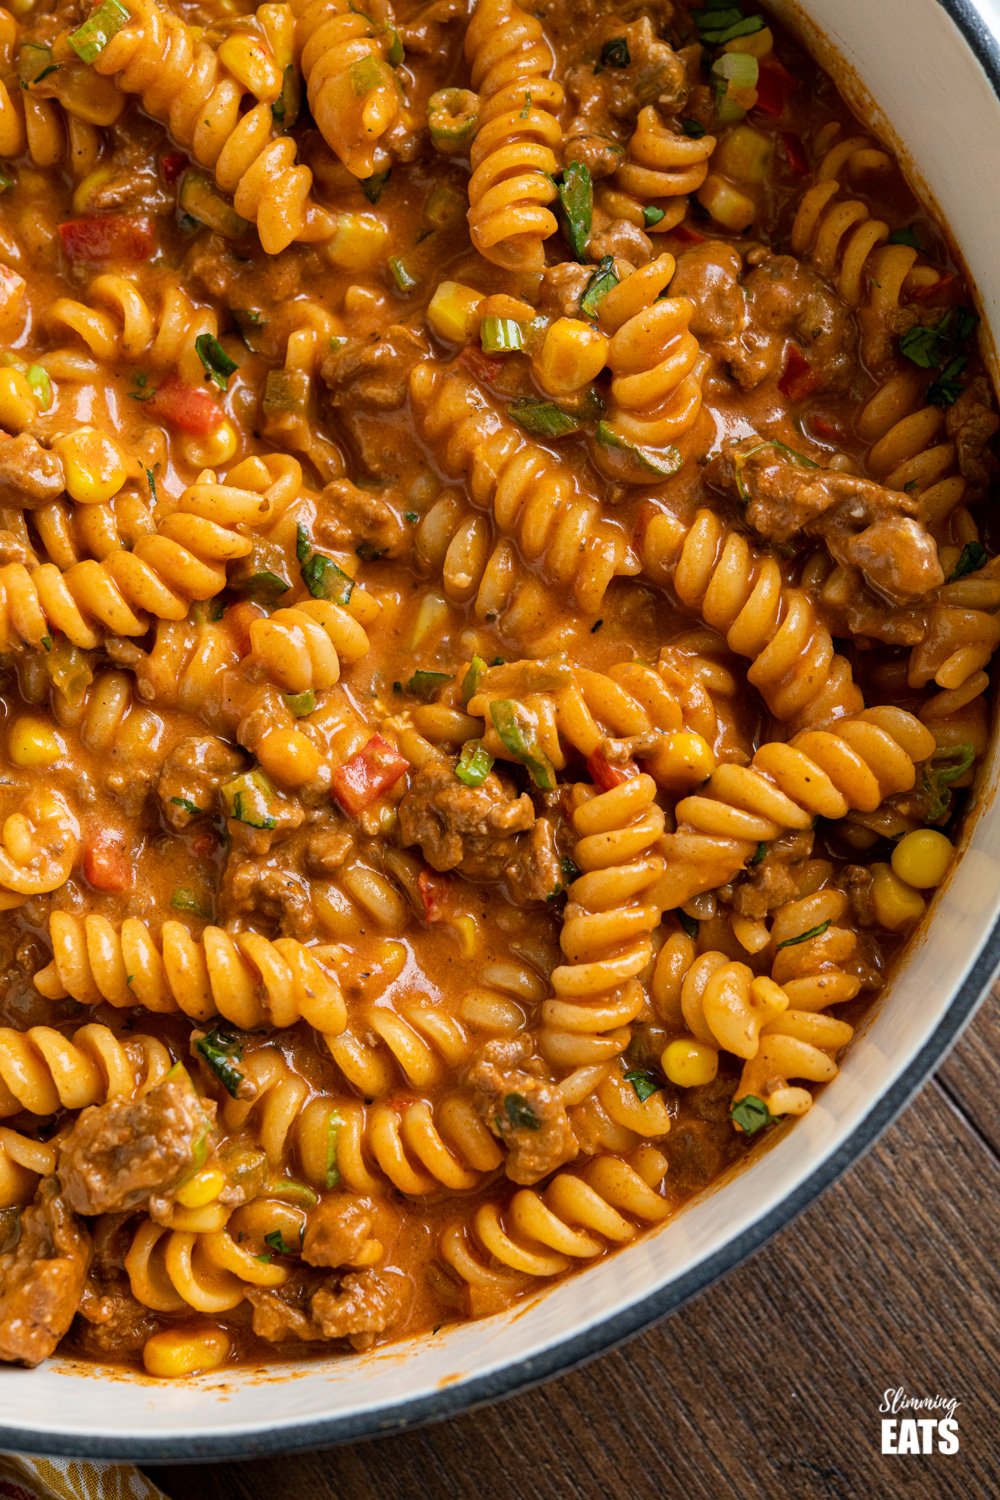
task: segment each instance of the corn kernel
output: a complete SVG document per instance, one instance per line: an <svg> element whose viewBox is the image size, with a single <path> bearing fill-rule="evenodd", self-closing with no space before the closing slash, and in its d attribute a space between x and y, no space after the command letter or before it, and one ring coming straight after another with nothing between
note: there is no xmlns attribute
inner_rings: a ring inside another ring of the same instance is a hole
<svg viewBox="0 0 1000 1500"><path fill-rule="evenodd" d="M604 367L609 341L604 334L584 321L562 316L547 329L543 344L535 362L535 370L539 383L547 393L556 396L574 393L593 381Z"/></svg>
<svg viewBox="0 0 1000 1500"><path fill-rule="evenodd" d="M371 269L383 258L389 237L389 228L384 222L371 214L345 212L338 215L334 233L324 246L325 254L332 264L345 270L360 271Z"/></svg>
<svg viewBox="0 0 1000 1500"><path fill-rule="evenodd" d="M925 903L919 892L899 878L888 864L880 863L872 867L873 877L872 896L876 918L880 925L891 931L897 931L912 925L919 920L925 910Z"/></svg>
<svg viewBox="0 0 1000 1500"><path fill-rule="evenodd" d="M282 73L271 54L269 46L260 39L245 32L235 32L226 38L218 48L219 59L233 76L252 94L260 101L271 102L278 97L282 86Z"/></svg>
<svg viewBox="0 0 1000 1500"><path fill-rule="evenodd" d="M92 211L97 194L112 180L115 174L115 168L109 164L97 167L85 175L75 187L72 198L72 207L75 214L84 215Z"/></svg>
<svg viewBox="0 0 1000 1500"><path fill-rule="evenodd" d="M713 172L708 177L696 196L703 207L718 223L735 232L746 229L753 222L757 209L753 199Z"/></svg>
<svg viewBox="0 0 1000 1500"><path fill-rule="evenodd" d="M427 320L434 333L445 341L463 344L472 339L479 325L478 309L483 300L482 294L472 288L453 281L445 281L438 286L427 308Z"/></svg>
<svg viewBox="0 0 1000 1500"><path fill-rule="evenodd" d="M921 890L933 888L940 884L947 872L954 854L954 846L944 834L935 829L925 828L912 831L904 836L894 848L891 861L892 869L896 875L910 886Z"/></svg>
<svg viewBox="0 0 1000 1500"><path fill-rule="evenodd" d="M263 769L278 783L293 788L303 787L314 779L320 769L321 759L319 752L309 738L298 729L277 729L265 735L257 748L258 758Z"/></svg>
<svg viewBox="0 0 1000 1500"><path fill-rule="evenodd" d="M727 132L716 149L712 164L721 172L739 181L762 183L768 175L773 154L773 138L749 125L741 124Z"/></svg>
<svg viewBox="0 0 1000 1500"><path fill-rule="evenodd" d="M480 947L478 926L474 919L468 914L462 914L451 919L450 923L456 934L463 958L474 958Z"/></svg>
<svg viewBox="0 0 1000 1500"><path fill-rule="evenodd" d="M770 28L765 26L751 35L735 38L722 47L723 52L739 52L759 58L763 58L774 50L774 38Z"/></svg>
<svg viewBox="0 0 1000 1500"><path fill-rule="evenodd" d="M226 1185L226 1175L218 1168L204 1168L179 1187L175 1194L177 1202L184 1207L192 1209L203 1207L216 1201Z"/></svg>
<svg viewBox="0 0 1000 1500"><path fill-rule="evenodd" d="M715 758L711 748L702 736L693 731L679 730L664 735L664 748L656 753L657 772L670 789L683 790L696 786L707 779L715 768Z"/></svg>
<svg viewBox="0 0 1000 1500"><path fill-rule="evenodd" d="M102 504L108 502L120 491L127 477L128 469L125 457L117 443L109 436L93 428L84 427L54 441L53 446L63 460L66 490L72 499L82 504Z"/></svg>
<svg viewBox="0 0 1000 1500"><path fill-rule="evenodd" d="M230 1337L223 1329L210 1328L199 1331L164 1330L152 1335L146 1342L143 1352L144 1365L148 1374L162 1378L180 1378L217 1368L225 1362L230 1352Z"/></svg>
<svg viewBox="0 0 1000 1500"><path fill-rule="evenodd" d="M195 468L215 468L232 460L238 451L238 434L233 424L225 419L213 431L203 438L186 438L182 444L184 455L188 462Z"/></svg>
<svg viewBox="0 0 1000 1500"><path fill-rule="evenodd" d="M33 392L24 372L11 368L2 368L0 372L0 427L10 433L20 433L28 424L36 419L38 412Z"/></svg>
<svg viewBox="0 0 1000 1500"><path fill-rule="evenodd" d="M14 764L24 767L38 767L52 765L64 752L64 743L44 721L28 716L15 719L8 733L8 753Z"/></svg>
<svg viewBox="0 0 1000 1500"><path fill-rule="evenodd" d="M718 1070L718 1051L713 1047L690 1038L671 1041L662 1053L661 1063L666 1079L678 1087L687 1088L702 1086L714 1081Z"/></svg>

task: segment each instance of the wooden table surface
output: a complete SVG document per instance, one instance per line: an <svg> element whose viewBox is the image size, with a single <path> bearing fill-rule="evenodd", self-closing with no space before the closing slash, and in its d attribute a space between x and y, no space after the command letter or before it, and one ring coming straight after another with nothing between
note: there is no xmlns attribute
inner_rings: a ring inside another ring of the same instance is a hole
<svg viewBox="0 0 1000 1500"><path fill-rule="evenodd" d="M320 1453L220 1465L149 1469L173 1500L495 1500L576 1497L706 1500L757 1496L831 1500L1000 1496L1000 1409L997 1402L998 1264L1000 1007L991 998L942 1070L861 1163L746 1264L627 1346L532 1392L434 1426ZM901 1386L911 1394L956 1396L961 1450L954 1456L882 1456L879 1406L884 1390Z"/></svg>

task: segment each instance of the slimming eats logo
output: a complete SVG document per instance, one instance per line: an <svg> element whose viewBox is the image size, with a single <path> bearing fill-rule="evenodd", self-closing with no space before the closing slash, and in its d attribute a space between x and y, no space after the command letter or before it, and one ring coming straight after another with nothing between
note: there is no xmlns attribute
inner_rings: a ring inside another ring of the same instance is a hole
<svg viewBox="0 0 1000 1500"><path fill-rule="evenodd" d="M890 1455L929 1454L953 1455L959 1451L959 1432L955 1412L960 1402L955 1398L938 1395L928 1396L910 1396L903 1387L885 1389L879 1409L882 1414L881 1429L881 1453Z"/></svg>

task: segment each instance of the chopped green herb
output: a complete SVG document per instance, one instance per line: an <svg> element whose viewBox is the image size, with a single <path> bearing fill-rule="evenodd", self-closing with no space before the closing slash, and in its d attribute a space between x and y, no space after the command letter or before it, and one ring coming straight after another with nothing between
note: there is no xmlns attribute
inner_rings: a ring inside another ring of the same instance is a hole
<svg viewBox="0 0 1000 1500"><path fill-rule="evenodd" d="M399 257L391 257L388 262L389 269L398 290L402 293L407 293L415 289L418 284L417 278L413 276Z"/></svg>
<svg viewBox="0 0 1000 1500"><path fill-rule="evenodd" d="M918 325L906 331L899 340L899 349L904 356L920 368L931 369L942 367L950 358L956 345L967 339L977 326L978 318L968 308L951 309L934 325Z"/></svg>
<svg viewBox="0 0 1000 1500"><path fill-rule="evenodd" d="M516 1092L505 1095L504 1102L504 1110L511 1127L536 1131L541 1128L541 1121L537 1113L524 1097Z"/></svg>
<svg viewBox="0 0 1000 1500"><path fill-rule="evenodd" d="M370 203L377 204L391 176L391 167L381 172L373 174L367 178L360 181L359 185Z"/></svg>
<svg viewBox="0 0 1000 1500"><path fill-rule="evenodd" d="M519 118L526 121L530 116L533 101L530 91L525 91L524 96L524 102L519 113Z"/></svg>
<svg viewBox="0 0 1000 1500"><path fill-rule="evenodd" d="M315 598L328 600L344 607L350 602L354 587L354 580L337 565L332 559L321 553L313 553L301 566L300 575L310 595Z"/></svg>
<svg viewBox="0 0 1000 1500"><path fill-rule="evenodd" d="M478 691L481 678L487 670L487 665L484 659L475 654L472 658L462 683L461 692L463 707L468 707L469 703Z"/></svg>
<svg viewBox="0 0 1000 1500"><path fill-rule="evenodd" d="M16 185L16 179L10 170L4 166L0 166L0 191L4 191Z"/></svg>
<svg viewBox="0 0 1000 1500"><path fill-rule="evenodd" d="M179 806L191 815L199 815L203 810L190 800L182 796L172 796L170 799L171 803Z"/></svg>
<svg viewBox="0 0 1000 1500"><path fill-rule="evenodd" d="M632 1070L624 1074L625 1081L630 1082L640 1102L644 1102L653 1094L664 1086L652 1073L640 1070Z"/></svg>
<svg viewBox="0 0 1000 1500"><path fill-rule="evenodd" d="M307 1209L315 1207L319 1202L319 1195L304 1182L288 1178L269 1178L264 1185L264 1194L297 1204Z"/></svg>
<svg viewBox="0 0 1000 1500"><path fill-rule="evenodd" d="M604 620L599 617L591 627L591 634L596 634L603 626Z"/></svg>
<svg viewBox="0 0 1000 1500"><path fill-rule="evenodd" d="M953 405L962 392L961 378L967 364L967 357L963 354L958 354L947 364L940 374L928 387L926 398L931 405L942 407Z"/></svg>
<svg viewBox="0 0 1000 1500"><path fill-rule="evenodd" d="M35 364L29 366L26 372L26 379L36 399L41 410L47 410L53 404L53 388L49 374L42 366Z"/></svg>
<svg viewBox="0 0 1000 1500"><path fill-rule="evenodd" d="M560 861L560 865L563 882L567 886L573 883L581 875L581 870L569 856L563 856Z"/></svg>
<svg viewBox="0 0 1000 1500"><path fill-rule="evenodd" d="M207 332L196 337L195 348L208 378L223 390L227 389L229 378L239 367L236 361L232 360L215 337Z"/></svg>
<svg viewBox="0 0 1000 1500"><path fill-rule="evenodd" d="M327 1188L332 1189L338 1186L341 1180L338 1165L338 1156L339 1134L344 1121L338 1110L332 1109L327 1119L324 1181Z"/></svg>
<svg viewBox="0 0 1000 1500"><path fill-rule="evenodd" d="M622 69L630 67L631 59L627 38L623 35L605 40L600 52L599 63L603 67Z"/></svg>
<svg viewBox="0 0 1000 1500"><path fill-rule="evenodd" d="M960 579L982 568L988 560L988 554L982 544L978 541L972 541L965 544L954 569L947 581L952 582Z"/></svg>
<svg viewBox="0 0 1000 1500"><path fill-rule="evenodd" d="M425 702L429 702L443 685L449 683L453 680L450 674L430 670L420 669L413 673L405 685L407 693L420 699Z"/></svg>
<svg viewBox="0 0 1000 1500"><path fill-rule="evenodd" d="M283 70L281 91L277 99L273 101L271 107L272 119L276 128L282 132L288 132L296 122L301 110L302 82L297 66L290 62Z"/></svg>
<svg viewBox="0 0 1000 1500"><path fill-rule="evenodd" d="M533 435L551 438L558 438L580 431L584 424L581 417L566 411L553 402L535 398L523 398L513 402L508 408L508 415L527 432Z"/></svg>
<svg viewBox="0 0 1000 1500"><path fill-rule="evenodd" d="M706 127L699 121L690 117L686 117L681 119L680 123L683 133L690 138L695 139L701 139L706 133Z"/></svg>
<svg viewBox="0 0 1000 1500"><path fill-rule="evenodd" d="M257 572L244 579L235 579L231 585L236 591L256 596L271 597L279 596L290 589L290 583L272 571L265 569Z"/></svg>
<svg viewBox="0 0 1000 1500"><path fill-rule="evenodd" d="M195 1049L215 1074L232 1098L237 1098L245 1076L234 1066L243 1057L243 1045L240 1038L223 1029L217 1027L195 1041Z"/></svg>
<svg viewBox="0 0 1000 1500"><path fill-rule="evenodd" d="M699 924L697 920L689 916L682 910L678 908L673 912L685 933L693 940L697 940L699 933Z"/></svg>
<svg viewBox="0 0 1000 1500"><path fill-rule="evenodd" d="M636 462L640 468L659 478L667 478L678 472L682 465L681 455L676 447L672 445L659 449L639 446L622 437L608 422L600 421L596 430L596 438L599 445L607 449L621 451Z"/></svg>
<svg viewBox="0 0 1000 1500"><path fill-rule="evenodd" d="M568 243L578 261L584 261L592 227L593 211L593 192L590 171L586 165L573 160L562 172L556 185L563 214Z"/></svg>
<svg viewBox="0 0 1000 1500"><path fill-rule="evenodd" d="M256 829L273 829L276 825L276 819L271 812L275 792L269 780L258 767L239 776L221 787L220 792L229 817Z"/></svg>
<svg viewBox="0 0 1000 1500"><path fill-rule="evenodd" d="M46 652L50 652L52 648L53 642L50 636L47 635L42 637L40 643L42 647Z"/></svg>
<svg viewBox="0 0 1000 1500"><path fill-rule="evenodd" d="M363 561L371 563L379 561L385 554L384 549L379 549L372 543L366 540L363 540L355 546L355 555Z"/></svg>
<svg viewBox="0 0 1000 1500"><path fill-rule="evenodd" d="M975 760L975 747L970 743L962 743L951 747L941 747L934 752L930 761L924 765L918 791L926 821L933 824L943 818L950 808L952 785L970 769Z"/></svg>
<svg viewBox="0 0 1000 1500"><path fill-rule="evenodd" d="M464 784L471 787L478 787L485 781L493 765L493 758L479 740L469 740L463 745L461 753L455 767L455 775Z"/></svg>
<svg viewBox="0 0 1000 1500"><path fill-rule="evenodd" d="M420 513L413 511L406 511L403 514L406 521L410 524L417 524L420 520Z"/></svg>
<svg viewBox="0 0 1000 1500"><path fill-rule="evenodd" d="M80 59L87 64L93 64L111 40L132 18L128 9L117 0L103 0L97 10L68 38L69 44Z"/></svg>
<svg viewBox="0 0 1000 1500"><path fill-rule="evenodd" d="M494 700L490 705L490 715L494 726L505 748L520 762L525 765L534 783L542 790L554 790L556 785L555 773L552 764L536 742L528 740L518 715L524 712L514 700Z"/></svg>
<svg viewBox="0 0 1000 1500"><path fill-rule="evenodd" d="M645 228L651 228L661 221L665 216L665 210L653 205L648 205L643 208L643 220Z"/></svg>
<svg viewBox="0 0 1000 1500"><path fill-rule="evenodd" d="M205 920L211 920L211 912L192 890L185 888L177 888L171 898L171 906L175 909L193 914ZM190 808L192 804L185 804ZM194 811L200 811L196 807ZM180 799L171 799L175 801Z"/></svg>
<svg viewBox="0 0 1000 1500"><path fill-rule="evenodd" d="M592 274L580 299L581 310L590 317L596 314L598 305L605 295L620 281L615 269L613 257L605 256L600 261L596 269Z"/></svg>
<svg viewBox="0 0 1000 1500"><path fill-rule="evenodd" d="M831 926L831 919L827 919L821 923L795 936L784 940L776 945L776 951L792 946L795 946L822 935Z"/></svg>
<svg viewBox="0 0 1000 1500"><path fill-rule="evenodd" d="M753 856L748 863L750 867L755 866L761 862L767 854L768 846L767 842L761 840L758 844Z"/></svg>
<svg viewBox="0 0 1000 1500"><path fill-rule="evenodd" d="M316 706L316 695L311 689L295 694L285 694L283 699L295 717L303 717L313 712Z"/></svg>
<svg viewBox="0 0 1000 1500"><path fill-rule="evenodd" d="M275 1254L285 1256L293 1254L293 1250L287 1245L280 1230L275 1230L264 1235L264 1243L268 1245Z"/></svg>
<svg viewBox="0 0 1000 1500"><path fill-rule="evenodd" d="M756 1096L747 1094L732 1104L730 1111L730 1117L734 1124L740 1127L746 1135L752 1136L775 1120L764 1101Z"/></svg>
<svg viewBox="0 0 1000 1500"><path fill-rule="evenodd" d="M524 331L521 324L514 319L489 316L482 320L480 331L481 346L484 352L491 354L520 351L524 348Z"/></svg>
<svg viewBox="0 0 1000 1500"><path fill-rule="evenodd" d="M913 226L905 226L892 231L888 237L887 244L907 246L921 251L923 247Z"/></svg>
<svg viewBox="0 0 1000 1500"><path fill-rule="evenodd" d="M755 34L763 28L765 23L762 15L743 17L741 6L732 4L729 0L707 0L693 15L702 44L710 46L720 46L739 37Z"/></svg>
<svg viewBox="0 0 1000 1500"><path fill-rule="evenodd" d="M146 468L145 471L150 491L151 498L154 504L158 503L155 475L152 469Z"/></svg>

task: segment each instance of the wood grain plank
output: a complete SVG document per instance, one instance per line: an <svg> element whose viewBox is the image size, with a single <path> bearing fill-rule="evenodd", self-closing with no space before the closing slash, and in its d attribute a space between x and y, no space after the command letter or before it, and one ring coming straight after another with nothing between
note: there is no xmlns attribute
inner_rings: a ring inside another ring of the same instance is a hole
<svg viewBox="0 0 1000 1500"><path fill-rule="evenodd" d="M660 1326L586 1368L506 1403L427 1429L321 1453L249 1463L150 1470L174 1500L264 1500L277 1495L302 1500L483 1500L583 1500L664 1492L696 1500L718 1500L721 1495L795 1496L797 1500L852 1500L858 1496L993 1497L1000 1493L999 1412L993 1388L999 1294L994 1225L1000 1171L977 1130L964 1119L955 1097L995 1109L997 1092L992 1076L968 1083L963 1067L978 1068L994 1019L983 1015L949 1064L949 1094L933 1082L863 1163L757 1256ZM883 1456L879 1450L881 1394L899 1384L912 1393L958 1397L961 1450L955 1457Z"/></svg>
<svg viewBox="0 0 1000 1500"><path fill-rule="evenodd" d="M972 1027L968 1030L938 1073L938 1080L996 1152L1000 1155L1000 1112L997 1095L997 1060L1000 1055L1000 980L983 1004Z"/></svg>

